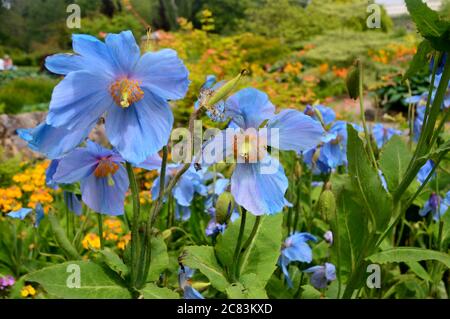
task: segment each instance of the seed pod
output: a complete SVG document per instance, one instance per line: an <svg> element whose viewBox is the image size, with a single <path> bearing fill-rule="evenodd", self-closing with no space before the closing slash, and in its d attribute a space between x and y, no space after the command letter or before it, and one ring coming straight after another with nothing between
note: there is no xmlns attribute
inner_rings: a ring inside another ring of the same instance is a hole
<svg viewBox="0 0 450 319"><path fill-rule="evenodd" d="M229 192L223 192L219 197L216 204L215 209L216 207L216 222L220 224L223 224L227 222L230 216L234 209L235 204L234 199L231 193Z"/></svg>
<svg viewBox="0 0 450 319"><path fill-rule="evenodd" d="M209 110L210 109L216 104L227 97L235 88L242 77L247 74L247 70L242 70L238 76L231 80L226 83L216 91L214 93L209 99L204 106L205 106L205 108Z"/></svg>
<svg viewBox="0 0 450 319"><path fill-rule="evenodd" d="M347 88L350 98L354 99L356 100L359 96L359 80L360 82L359 60L356 60L354 64L350 70L346 79L346 84Z"/></svg>
<svg viewBox="0 0 450 319"><path fill-rule="evenodd" d="M330 190L324 190L320 196L318 206L319 204L319 210L324 218L328 221L332 220L334 217L336 209L336 202L335 197L332 191Z"/></svg>

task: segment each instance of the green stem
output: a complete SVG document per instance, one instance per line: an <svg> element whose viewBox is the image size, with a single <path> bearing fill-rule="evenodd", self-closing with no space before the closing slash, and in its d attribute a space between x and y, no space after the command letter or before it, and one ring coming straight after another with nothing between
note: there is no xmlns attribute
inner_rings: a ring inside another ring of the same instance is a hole
<svg viewBox="0 0 450 319"><path fill-rule="evenodd" d="M362 63L360 60L358 64L359 68L359 100L361 117L365 136L366 141L370 155L372 161L375 168L378 170L378 165L376 160L375 157L369 132L366 121L365 115L365 111L363 97L364 92L363 85L364 78L363 77L363 68Z"/></svg>
<svg viewBox="0 0 450 319"><path fill-rule="evenodd" d="M139 191L137 182L136 177L134 173L132 165L128 162L126 162L126 168L130 184L133 206L133 211L131 233L131 274L130 278L131 282L131 286L134 287L136 283L138 267L138 261L137 259L139 251L139 233L140 211L140 206Z"/></svg>
<svg viewBox="0 0 450 319"><path fill-rule="evenodd" d="M104 245L103 230L103 219L102 214L98 213L97 212L98 226L98 233L100 240L100 246L102 250L104 249Z"/></svg>
<svg viewBox="0 0 450 319"><path fill-rule="evenodd" d="M232 279L236 281L237 280L238 264L238 259L240 254L242 241L243 239L245 228L246 221L246 217L247 213L245 209L242 209L241 220L240 228L238 237L233 257L232 275Z"/></svg>
<svg viewBox="0 0 450 319"><path fill-rule="evenodd" d="M249 236L244 244L240 250L240 252L237 261L237 265L236 278L239 278L240 274L241 266L241 260L243 255L247 249L251 244L252 243L259 228L261 220L261 216L256 216L255 222L253 226L252 230Z"/></svg>

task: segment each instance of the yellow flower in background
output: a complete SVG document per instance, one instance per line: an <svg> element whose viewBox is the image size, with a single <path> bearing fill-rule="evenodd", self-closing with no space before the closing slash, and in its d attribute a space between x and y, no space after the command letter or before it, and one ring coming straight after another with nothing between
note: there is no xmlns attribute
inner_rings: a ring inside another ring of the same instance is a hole
<svg viewBox="0 0 450 319"><path fill-rule="evenodd" d="M23 287L20 293L23 298L31 297L35 296L36 292L36 291L31 285L27 285Z"/></svg>
<svg viewBox="0 0 450 319"><path fill-rule="evenodd" d="M19 201L22 197L22 192L20 188L16 186L10 186L12 187L4 188L0 188L0 211L7 213L7 212L20 209L22 206L21 202Z"/></svg>
<svg viewBox="0 0 450 319"><path fill-rule="evenodd" d="M118 249L122 250L126 250L125 249L128 243L131 239L131 234L129 233L121 237L121 238L117 244Z"/></svg>
<svg viewBox="0 0 450 319"><path fill-rule="evenodd" d="M109 218L107 219L105 219L103 223L106 230L113 233L118 234L122 233L122 224L120 220L119 219Z"/></svg>
<svg viewBox="0 0 450 319"><path fill-rule="evenodd" d="M100 243L100 239L98 235L94 233L88 233L84 238L82 241L82 245L86 250L95 249L100 249L101 245Z"/></svg>

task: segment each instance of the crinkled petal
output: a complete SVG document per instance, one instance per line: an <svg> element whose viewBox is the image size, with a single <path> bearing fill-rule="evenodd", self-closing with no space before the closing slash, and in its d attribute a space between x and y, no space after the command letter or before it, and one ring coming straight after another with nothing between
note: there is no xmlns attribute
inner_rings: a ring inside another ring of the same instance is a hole
<svg viewBox="0 0 450 319"><path fill-rule="evenodd" d="M310 117L296 110L288 110L286 109L272 117L267 124L269 137L268 140L269 145L276 147L277 145L280 150L292 150L297 152L308 150L315 147L324 140L326 133L321 124ZM276 138L277 134L280 139L277 141L272 141L272 138ZM273 144L274 142L279 145Z"/></svg>
<svg viewBox="0 0 450 319"><path fill-rule="evenodd" d="M82 200L87 206L96 212L113 216L122 215L124 212L124 200L129 186L129 182L126 170L121 164L118 171L111 177L114 183L110 185L107 177L101 178L97 178L93 173L81 181Z"/></svg>
<svg viewBox="0 0 450 319"><path fill-rule="evenodd" d="M139 60L140 56L140 49L131 31L124 31L118 34L108 34L105 40L105 43L109 51L111 56L114 60L120 71L123 76L130 76Z"/></svg>
<svg viewBox="0 0 450 319"><path fill-rule="evenodd" d="M142 87L163 98L166 100L177 100L182 98L186 95L190 81L188 79L189 73L182 60L178 58L176 51L169 49L164 49L157 52L148 52L143 55L136 66L134 76L142 82Z"/></svg>
<svg viewBox="0 0 450 319"><path fill-rule="evenodd" d="M226 117L230 117L234 123L243 129L252 128L258 128L265 120L269 119L274 115L275 109L274 105L270 101L268 97L265 93L253 88L247 88L239 91L227 99L225 113Z"/></svg>
<svg viewBox="0 0 450 319"><path fill-rule="evenodd" d="M28 129L18 129L17 132L20 138L28 142L28 146L33 150L41 153L50 159L60 158L78 146L86 139L96 122L91 123L91 125L79 130L75 129L69 130L63 127L54 127L43 122L34 128Z"/></svg>
<svg viewBox="0 0 450 319"><path fill-rule="evenodd" d="M127 108L114 107L108 112L106 120L106 131L110 142L122 156L126 160L133 163L141 163L147 159L147 157L159 151L168 142L173 124L173 115L167 102L145 90L145 98Z"/></svg>
<svg viewBox="0 0 450 319"><path fill-rule="evenodd" d="M76 71L68 74L54 89L47 118L47 124L57 127L63 126L68 129L73 129L82 130L96 122L106 110L112 106L114 102L109 92L109 82L102 77L86 71Z"/></svg>
<svg viewBox="0 0 450 319"><path fill-rule="evenodd" d="M267 156L271 161L271 169L270 173L261 173L264 172L269 172L264 164L260 163L248 164L250 163L241 164L237 163L231 179L231 191L237 203L255 215L260 215L267 214L271 215L282 211L285 204L285 199L284 195L288 186L288 180L280 163L275 159ZM265 159L265 164L269 161Z"/></svg>

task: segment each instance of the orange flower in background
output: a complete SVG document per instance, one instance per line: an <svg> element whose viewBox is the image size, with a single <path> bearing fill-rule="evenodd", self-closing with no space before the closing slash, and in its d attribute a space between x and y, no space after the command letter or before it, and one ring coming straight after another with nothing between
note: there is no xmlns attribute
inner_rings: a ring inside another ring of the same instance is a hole
<svg viewBox="0 0 450 319"><path fill-rule="evenodd" d="M16 186L12 186L8 188L0 188L0 211L7 213L8 212L20 209L22 206L20 200L22 196L22 192L20 188Z"/></svg>
<svg viewBox="0 0 450 319"><path fill-rule="evenodd" d="M84 238L82 241L82 245L84 249L89 250L96 249L100 249L101 245L100 243L100 239L98 235L94 233L88 233Z"/></svg>
<svg viewBox="0 0 450 319"><path fill-rule="evenodd" d="M346 68L338 68L335 66L333 66L332 71L335 76L339 78L346 78L348 74L348 69Z"/></svg>
<svg viewBox="0 0 450 319"><path fill-rule="evenodd" d="M292 63L288 62L285 66L284 68L284 72L292 75L296 75L300 74L303 67L302 63L298 62Z"/></svg>
<svg viewBox="0 0 450 319"><path fill-rule="evenodd" d="M127 245L131 239L131 235L132 234L128 233L121 238L117 244L117 248L121 250L125 250L125 249Z"/></svg>
<svg viewBox="0 0 450 319"><path fill-rule="evenodd" d="M319 71L321 75L322 75L326 74L329 70L329 65L326 63L322 64L319 67Z"/></svg>

